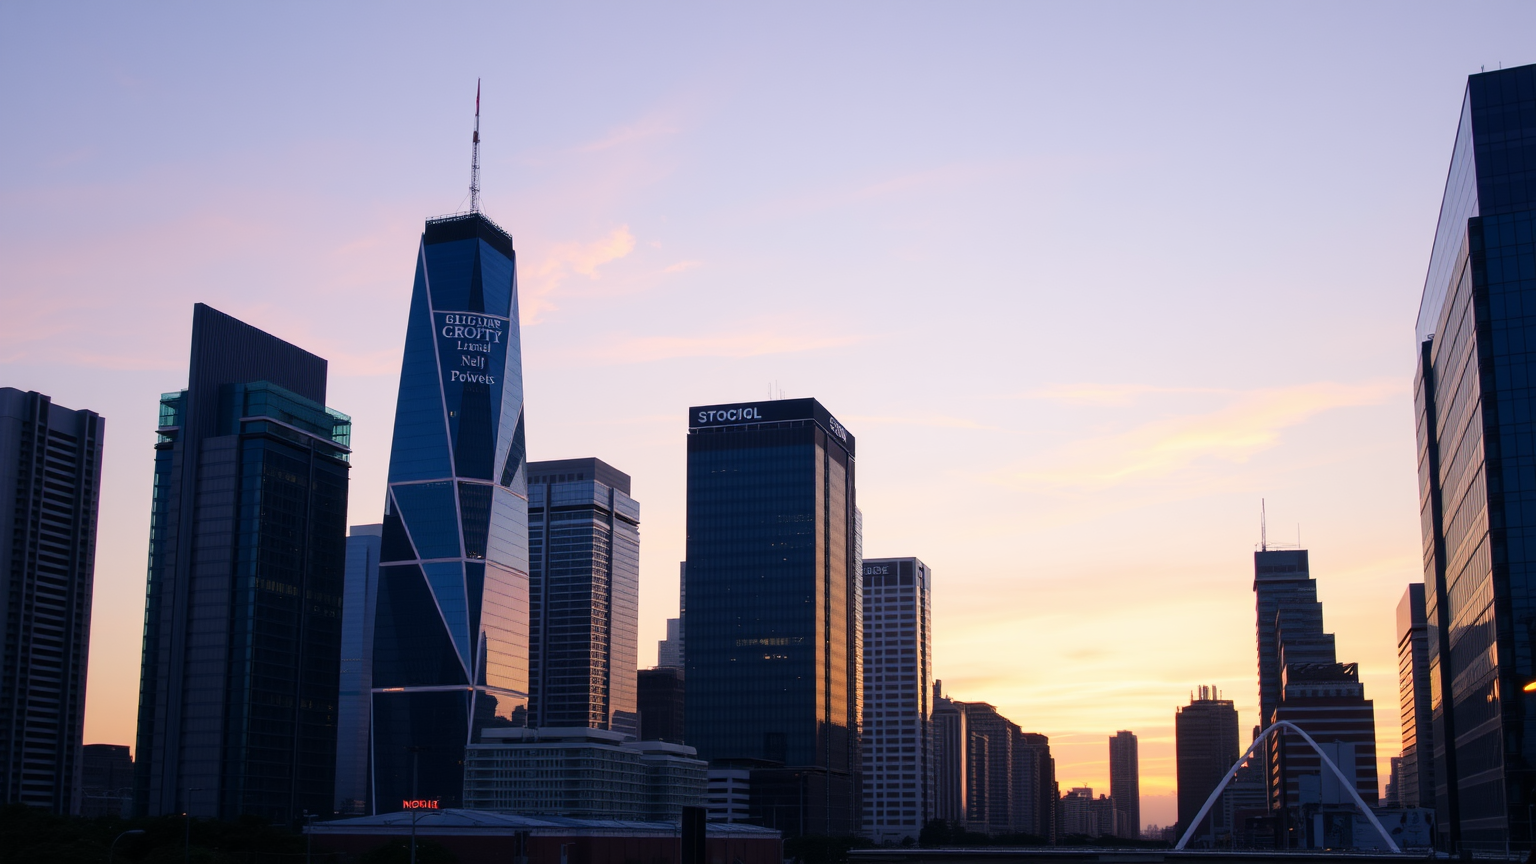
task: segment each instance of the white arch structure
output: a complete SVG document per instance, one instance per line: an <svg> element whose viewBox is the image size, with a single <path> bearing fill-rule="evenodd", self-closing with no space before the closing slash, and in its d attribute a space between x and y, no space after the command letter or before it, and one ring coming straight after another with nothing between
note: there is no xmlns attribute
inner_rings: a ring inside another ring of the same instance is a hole
<svg viewBox="0 0 1536 864"><path fill-rule="evenodd" d="M1194 833L1244 761L1251 757L1259 746L1267 740L1271 733L1281 728L1298 733L1318 755L1323 764L1331 770L1341 785L1348 790L1356 806L1377 831L1393 853L1401 853L1400 849L1359 795L1354 785L1322 750L1310 735L1290 721L1281 720L1274 723L1261 733L1227 773L1221 782L1208 798L1177 844L1174 850L1183 850Z"/></svg>

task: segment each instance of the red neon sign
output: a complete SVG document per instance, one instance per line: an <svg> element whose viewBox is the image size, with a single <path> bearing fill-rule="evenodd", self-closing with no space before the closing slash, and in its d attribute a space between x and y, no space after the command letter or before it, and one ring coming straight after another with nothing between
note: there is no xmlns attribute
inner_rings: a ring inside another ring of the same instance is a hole
<svg viewBox="0 0 1536 864"><path fill-rule="evenodd" d="M416 799L412 800L402 800L402 809L439 809L439 799Z"/></svg>

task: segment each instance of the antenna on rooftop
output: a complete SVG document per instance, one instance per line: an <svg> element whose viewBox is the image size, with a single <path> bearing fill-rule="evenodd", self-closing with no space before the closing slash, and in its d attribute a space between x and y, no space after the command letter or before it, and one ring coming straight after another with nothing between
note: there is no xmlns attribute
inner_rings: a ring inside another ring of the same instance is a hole
<svg viewBox="0 0 1536 864"><path fill-rule="evenodd" d="M1261 551L1267 551L1267 530L1265 504L1265 500L1261 498Z"/></svg>
<svg viewBox="0 0 1536 864"><path fill-rule="evenodd" d="M477 79L477 87L474 131L472 141L472 161L470 190L470 212L480 212L479 195L480 191L479 172L480 168L479 155L480 79Z"/></svg>

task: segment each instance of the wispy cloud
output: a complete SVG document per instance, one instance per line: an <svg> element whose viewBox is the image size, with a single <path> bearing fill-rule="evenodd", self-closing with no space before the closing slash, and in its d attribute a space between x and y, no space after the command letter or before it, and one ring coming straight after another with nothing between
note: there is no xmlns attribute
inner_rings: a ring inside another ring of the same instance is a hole
<svg viewBox="0 0 1536 864"><path fill-rule="evenodd" d="M588 153L603 151L650 138L678 133L679 129L669 121L660 117L651 117L634 124L627 125L614 130L599 140L588 143L577 148L578 152Z"/></svg>
<svg viewBox="0 0 1536 864"><path fill-rule="evenodd" d="M703 262L695 260L684 260L665 267L662 272L665 273L673 273L684 272L702 266Z"/></svg>
<svg viewBox="0 0 1536 864"><path fill-rule="evenodd" d="M901 416L881 415L844 415L843 419L850 424L855 423L861 426L876 426L881 425L926 427L956 429L985 430L991 431L1001 428L996 426L983 424L969 418L935 414Z"/></svg>
<svg viewBox="0 0 1536 864"><path fill-rule="evenodd" d="M1016 398L1036 399L1074 405L1092 405L1115 406L1130 404L1140 398L1157 394L1210 394L1231 393L1235 391L1216 388L1184 387L1174 387L1089 383L1057 384L1027 392Z"/></svg>
<svg viewBox="0 0 1536 864"><path fill-rule="evenodd" d="M1027 464L1009 479L1037 486L1101 488L1139 480L1164 477L1205 461L1242 463L1276 444L1284 430L1301 424L1326 411L1341 408L1376 405L1401 394L1405 384L1393 378L1361 383L1321 382L1224 394L1227 402L1217 409L1162 418L1125 431L1082 439ZM1134 389L1080 386L1072 393L1087 394L1086 404L1105 404L1092 399L1123 398L1120 392L1133 393Z"/></svg>
<svg viewBox="0 0 1536 864"><path fill-rule="evenodd" d="M522 323L526 325L537 324L542 315L556 308L551 297L571 275L580 275L592 280L600 278L598 270L601 266L628 256L635 249L636 240L627 225L622 225L600 239L587 242L567 242L552 246L546 257L534 270L530 282L519 298Z"/></svg>

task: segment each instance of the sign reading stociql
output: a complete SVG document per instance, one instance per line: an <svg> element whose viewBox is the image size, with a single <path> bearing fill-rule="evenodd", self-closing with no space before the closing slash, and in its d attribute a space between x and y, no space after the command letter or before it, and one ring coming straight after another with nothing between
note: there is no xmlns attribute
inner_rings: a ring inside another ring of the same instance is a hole
<svg viewBox="0 0 1536 864"><path fill-rule="evenodd" d="M758 407L750 407L737 409L698 411L698 422L702 424L712 422L725 422L743 420L762 420Z"/></svg>

